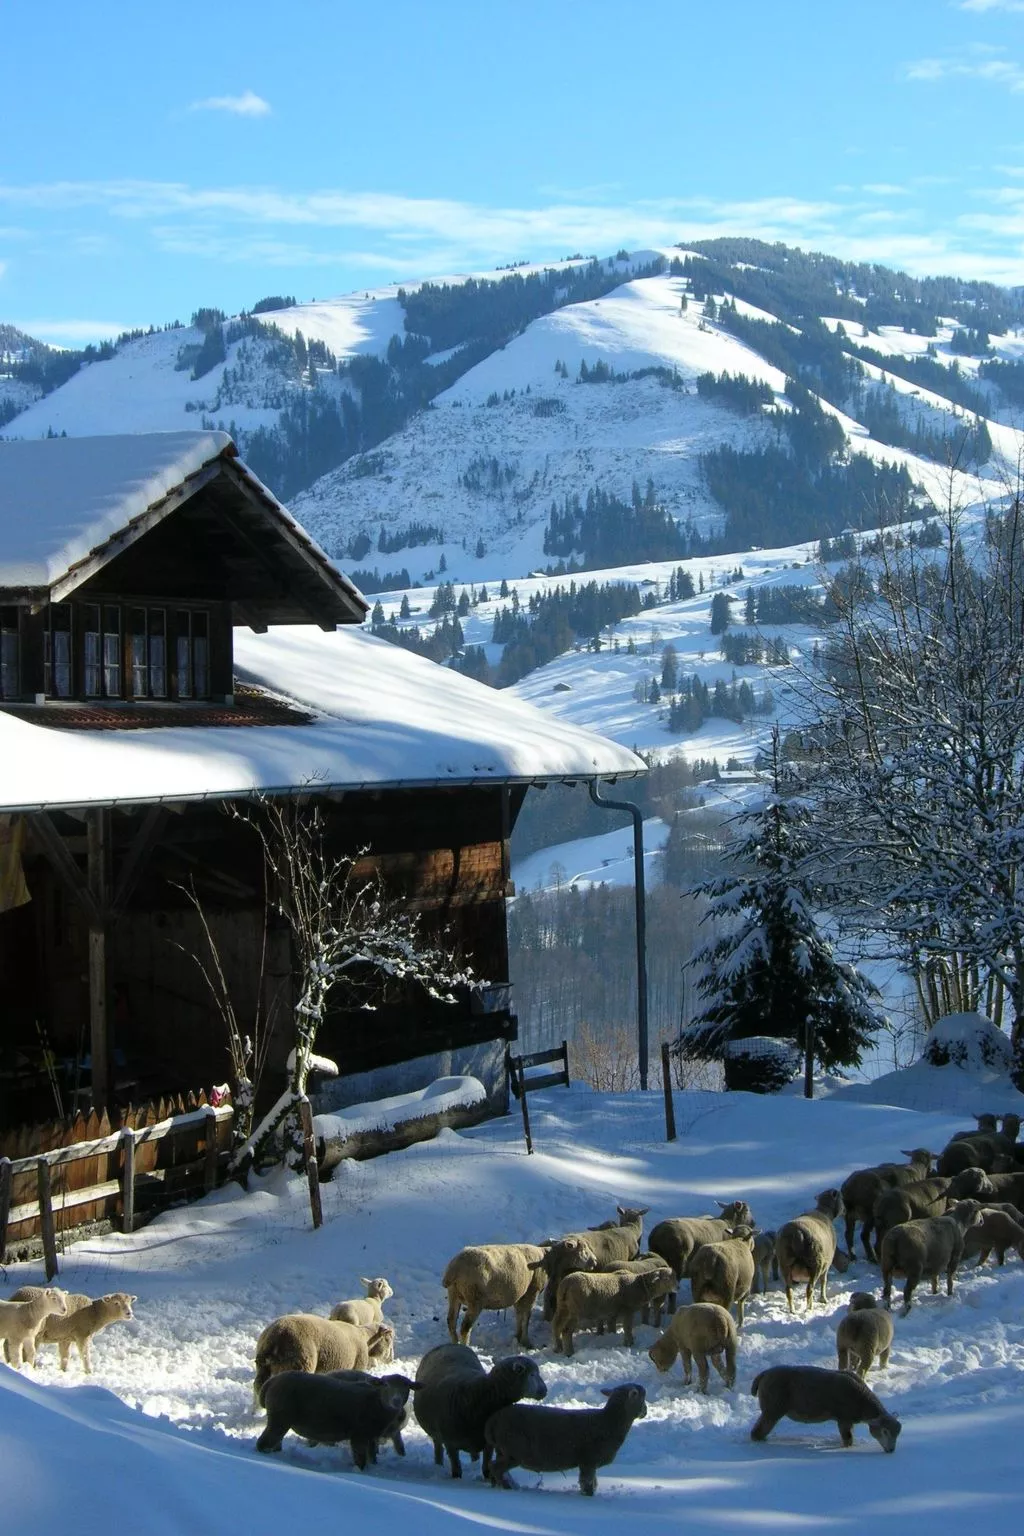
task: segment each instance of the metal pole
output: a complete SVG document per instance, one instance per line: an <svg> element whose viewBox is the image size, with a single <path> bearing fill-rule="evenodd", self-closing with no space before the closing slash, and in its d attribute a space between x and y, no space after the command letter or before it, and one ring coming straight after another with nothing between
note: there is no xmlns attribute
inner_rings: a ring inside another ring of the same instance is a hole
<svg viewBox="0 0 1024 1536"><path fill-rule="evenodd" d="M601 808L627 812L633 818L634 836L633 844L634 850L637 975L637 1026L639 1069L641 1089L646 1091L648 1087L649 1047L648 1038L648 999L646 953L646 903L643 836L643 816L640 807L631 802L602 799L598 791L598 780L588 780L590 798Z"/></svg>

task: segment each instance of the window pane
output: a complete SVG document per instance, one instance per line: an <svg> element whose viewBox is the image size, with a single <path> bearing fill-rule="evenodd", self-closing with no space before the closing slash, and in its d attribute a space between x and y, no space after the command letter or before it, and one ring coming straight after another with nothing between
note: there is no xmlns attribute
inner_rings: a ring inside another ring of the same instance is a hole
<svg viewBox="0 0 1024 1536"><path fill-rule="evenodd" d="M47 628L44 632L44 693L61 698L71 698L72 687L71 608L69 604L57 604L49 609Z"/></svg>
<svg viewBox="0 0 1024 1536"><path fill-rule="evenodd" d="M121 693L121 678L122 666L121 653L120 612L119 608L109 606L104 608L103 656L104 692L107 697L119 697Z"/></svg>
<svg viewBox="0 0 1024 1536"><path fill-rule="evenodd" d="M166 616L163 610L151 609L148 615L149 641L149 682L150 692L153 697L167 697L166 660Z"/></svg>
<svg viewBox="0 0 1024 1536"><path fill-rule="evenodd" d="M209 669L208 614L195 612L192 616L192 633L193 685L194 695L198 698L207 698L209 693Z"/></svg>
<svg viewBox="0 0 1024 1536"><path fill-rule="evenodd" d="M128 614L129 653L131 672L131 693L133 697L145 697L148 693L148 683L146 619L145 609L129 609Z"/></svg>
<svg viewBox="0 0 1024 1536"><path fill-rule="evenodd" d="M20 691L18 642L18 634L16 629L3 628L0 632L0 698L16 698Z"/></svg>
<svg viewBox="0 0 1024 1536"><path fill-rule="evenodd" d="M181 698L191 698L193 693L192 681L190 616L188 612L178 612L176 616L176 649L175 653L177 677L177 695Z"/></svg>
<svg viewBox="0 0 1024 1536"><path fill-rule="evenodd" d="M83 675L84 693L88 696L94 697L99 695L101 690L101 656L100 611L96 605L86 605L83 609L83 660L84 664Z"/></svg>

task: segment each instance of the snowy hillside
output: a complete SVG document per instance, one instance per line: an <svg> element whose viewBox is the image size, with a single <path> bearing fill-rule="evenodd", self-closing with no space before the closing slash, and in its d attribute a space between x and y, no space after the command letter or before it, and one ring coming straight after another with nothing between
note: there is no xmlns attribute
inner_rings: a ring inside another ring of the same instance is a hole
<svg viewBox="0 0 1024 1536"><path fill-rule="evenodd" d="M748 1301L733 1390L712 1373L709 1395L683 1385L679 1361L663 1376L646 1355L657 1330L638 1324L632 1350L616 1335L580 1332L572 1359L552 1352L549 1327L535 1311L530 1334L550 1407L598 1406L601 1388L632 1380L646 1388L648 1407L590 1500L579 1497L574 1475L514 1473L516 1492L490 1490L469 1461L459 1483L434 1464L430 1443L414 1420L406 1428L404 1460L384 1446L376 1468L354 1472L347 1447L311 1446L288 1434L279 1455L256 1455L255 1442L266 1422L251 1400L257 1334L271 1319L294 1309L325 1313L338 1299L359 1293L359 1275L387 1275L396 1294L384 1307L397 1332L395 1370L414 1376L423 1353L447 1338L441 1272L464 1243L535 1240L613 1217L616 1205L650 1207L645 1232L664 1217L705 1212L719 1199L747 1198L760 1225L775 1228L856 1167L899 1156L901 1146L940 1145L977 1107L1006 1111L1021 1101L1005 1084L934 1068L931 1109L921 1113L839 1093L823 1100L687 1093L676 1095L680 1140L665 1144L660 1094L602 1096L577 1088L536 1095L531 1106L536 1155L526 1157L518 1115L341 1170L323 1189L326 1223L312 1232L304 1179L279 1173L166 1214L132 1236L94 1237L62 1255L61 1284L94 1295L121 1288L136 1296L135 1321L109 1328L93 1342L94 1374L87 1382L76 1359L63 1376L49 1346L35 1372L0 1366L0 1441L4 1448L6 1529L96 1535L109 1528L111 1489L131 1490L131 1522L150 1536L220 1536L227 1524L257 1536L274 1536L300 1521L314 1531L345 1525L393 1536L481 1528L550 1533L634 1529L813 1529L840 1520L885 1536L960 1536L966 1522L1012 1528L1024 1511L1019 1452L1024 1425L1024 1266L1012 1250L1004 1268L962 1269L952 1298L920 1288L908 1318L898 1316L890 1365L872 1370L869 1384L903 1426L894 1456L887 1456L859 1425L852 1450L841 1450L835 1425L782 1422L763 1445L748 1438L758 1408L749 1388L759 1372L780 1363L835 1367L835 1328L854 1289L879 1289L879 1270L860 1257L846 1275L831 1274L827 1303L789 1315L779 1286ZM472 1336L486 1363L516 1351L512 1315L485 1311ZM42 1279L38 1264L11 1263L4 1290Z"/></svg>

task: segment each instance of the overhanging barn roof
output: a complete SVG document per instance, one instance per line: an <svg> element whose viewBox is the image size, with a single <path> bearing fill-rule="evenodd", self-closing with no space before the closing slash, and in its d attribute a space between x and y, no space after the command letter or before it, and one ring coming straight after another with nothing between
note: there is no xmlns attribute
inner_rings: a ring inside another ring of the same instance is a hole
<svg viewBox="0 0 1024 1536"><path fill-rule="evenodd" d="M361 622L368 606L359 592L241 460L229 435L221 432L174 432L121 436L0 441L0 591L30 602L61 601L121 558L178 512L189 522L189 535L226 574L227 594L235 599L236 618L257 625L313 618L324 626Z"/></svg>
<svg viewBox="0 0 1024 1536"><path fill-rule="evenodd" d="M59 730L0 711L0 811L12 811L225 798L303 790L381 789L633 777L647 768L633 752L592 732L571 726L506 692L497 691L354 629L325 633L299 625L257 636L239 628L235 634L236 669L242 678L301 705L315 717L306 724L256 727L179 726L125 731Z"/></svg>

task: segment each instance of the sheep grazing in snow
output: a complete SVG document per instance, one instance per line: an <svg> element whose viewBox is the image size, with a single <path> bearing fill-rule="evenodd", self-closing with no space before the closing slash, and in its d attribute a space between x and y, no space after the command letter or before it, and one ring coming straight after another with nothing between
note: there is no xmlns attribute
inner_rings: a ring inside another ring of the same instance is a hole
<svg viewBox="0 0 1024 1536"><path fill-rule="evenodd" d="M690 1261L700 1245L724 1240L734 1226L741 1225L755 1226L750 1206L745 1201L737 1200L726 1204L717 1201L721 1212L720 1216L669 1218L657 1224L651 1232L648 1242L651 1252L664 1259L673 1270L678 1284L689 1272ZM674 1298L669 1298L669 1310L674 1311Z"/></svg>
<svg viewBox="0 0 1024 1536"><path fill-rule="evenodd" d="M667 1372L678 1354L682 1358L685 1385L691 1385L693 1359L697 1362L699 1391L706 1394L708 1390L709 1358L727 1387L731 1389L735 1383L738 1336L736 1323L727 1309L715 1303L702 1302L679 1308L664 1332L648 1351L648 1355L659 1371Z"/></svg>
<svg viewBox="0 0 1024 1536"><path fill-rule="evenodd" d="M376 1459L378 1442L396 1438L401 1446L400 1430L405 1419L407 1399L414 1384L405 1376L393 1375L376 1378L355 1373L310 1375L304 1372L287 1371L271 1377L264 1386L263 1400L267 1413L267 1425L257 1442L258 1452L278 1452L289 1429L313 1444L336 1444L349 1441L355 1465L361 1470Z"/></svg>
<svg viewBox="0 0 1024 1536"><path fill-rule="evenodd" d="M38 1290L38 1294L23 1300L0 1301L0 1338L4 1344L4 1357L9 1364L19 1366L23 1363L34 1363L37 1337L49 1315L63 1317L67 1310L66 1293L58 1288L52 1287Z"/></svg>
<svg viewBox="0 0 1024 1536"><path fill-rule="evenodd" d="M448 1293L447 1326L452 1343L467 1345L474 1325L482 1311L514 1308L516 1321L516 1339L522 1348L529 1349L529 1323L533 1305L544 1283L544 1273L536 1267L545 1256L541 1246L523 1243L485 1245L463 1248L447 1265L441 1281ZM459 1327L460 1308L463 1316Z"/></svg>
<svg viewBox="0 0 1024 1536"><path fill-rule="evenodd" d="M937 1176L905 1185L901 1188L884 1190L877 1198L874 1208L874 1225L876 1240L879 1244L886 1233L892 1226L914 1219L943 1214L949 1203L968 1198L982 1198L992 1190L988 1176L980 1168L969 1168L954 1177Z"/></svg>
<svg viewBox="0 0 1024 1536"><path fill-rule="evenodd" d="M366 1287L366 1297L342 1301L333 1308L329 1315L331 1320L342 1321L363 1326L375 1326L383 1323L382 1304L395 1294L387 1279L380 1277L369 1279L361 1277L359 1282Z"/></svg>
<svg viewBox="0 0 1024 1536"><path fill-rule="evenodd" d="M849 1448L853 1443L853 1427L859 1423L866 1423L869 1431L887 1453L893 1452L902 1427L899 1420L887 1412L878 1398L858 1376L849 1371L805 1366L776 1366L761 1372L752 1382L751 1393L758 1398L760 1414L751 1430L751 1440L762 1442L782 1418L787 1417L801 1423L837 1422L842 1446Z"/></svg>
<svg viewBox="0 0 1024 1536"><path fill-rule="evenodd" d="M590 1268L576 1261L579 1242L592 1252L598 1269L614 1260L630 1260L638 1256L642 1238L643 1220L648 1208L626 1208L619 1206L617 1210L617 1220L608 1222L599 1227L568 1234L545 1245L547 1249L544 1265L547 1281L543 1304L543 1316L548 1322L554 1318L559 1285L566 1274Z"/></svg>
<svg viewBox="0 0 1024 1536"><path fill-rule="evenodd" d="M581 1494L593 1497L597 1484L596 1470L613 1462L636 1418L646 1417L646 1393L642 1385L630 1383L602 1391L607 1400L602 1409L533 1408L521 1405L500 1410L486 1422L486 1440L493 1453L489 1474L492 1484L505 1488L513 1487L507 1473L517 1465L536 1472L578 1470Z"/></svg>
<svg viewBox="0 0 1024 1536"><path fill-rule="evenodd" d="M784 1224L777 1233L776 1248L780 1270L786 1293L788 1311L793 1312L793 1284L798 1281L806 1282L806 1308L812 1310L815 1283L819 1286L820 1299L824 1303L827 1299L827 1276L835 1255L837 1243L833 1222L844 1212L843 1198L839 1190L832 1188L818 1194L815 1208Z"/></svg>
<svg viewBox="0 0 1024 1536"><path fill-rule="evenodd" d="M270 1378L285 1371L321 1374L346 1369L365 1370L371 1358L379 1358L381 1349L390 1343L393 1333L387 1326L365 1327L341 1321L334 1321L312 1314L296 1313L278 1318L262 1331L256 1345L254 1391L257 1401L262 1401L263 1388Z"/></svg>
<svg viewBox="0 0 1024 1536"><path fill-rule="evenodd" d="M924 1277L931 1280L932 1294L937 1294L939 1273L945 1271L947 1278L947 1295L952 1295L955 1272L961 1260L967 1230L981 1222L981 1208L976 1201L961 1201L942 1216L913 1220L889 1229L881 1243L881 1260L884 1304L890 1308L893 1276L905 1276L903 1316L909 1312L916 1287Z"/></svg>
<svg viewBox="0 0 1024 1536"><path fill-rule="evenodd" d="M602 1272L607 1273L623 1272L638 1273L654 1271L665 1268L665 1261L655 1254L639 1254L634 1260L614 1260L602 1266ZM659 1296L641 1309L641 1320L645 1325L649 1323L656 1327L660 1326L663 1305L667 1300L668 1296ZM603 1333L603 1324L598 1322L598 1333Z"/></svg>
<svg viewBox="0 0 1024 1536"><path fill-rule="evenodd" d="M433 1443L435 1464L441 1465L447 1452L453 1479L462 1477L460 1451L475 1458L483 1452L483 1471L486 1476L490 1454L485 1437L485 1425L494 1413L526 1397L542 1400L548 1390L535 1363L525 1355L499 1360L487 1372L472 1349L458 1344L437 1345L422 1358L416 1375L414 1403L416 1418Z"/></svg>
<svg viewBox="0 0 1024 1536"><path fill-rule="evenodd" d="M614 1332L617 1322L622 1321L626 1346L633 1345L633 1321L636 1314L654 1301L670 1294L675 1288L675 1278L667 1265L656 1269L637 1272L574 1273L563 1278L559 1285L556 1310L553 1322L553 1347L571 1356L574 1352L574 1333L585 1321L606 1325Z"/></svg>
<svg viewBox="0 0 1024 1536"><path fill-rule="evenodd" d="M985 1205L982 1209L980 1222L968 1228L965 1237L961 1262L965 1264L968 1259L977 1255L977 1267L984 1265L992 1252L996 1253L998 1266L1004 1266L1006 1250L1013 1247L1024 1261L1024 1217L1018 1209L1011 1205L996 1207Z"/></svg>
<svg viewBox="0 0 1024 1536"><path fill-rule="evenodd" d="M890 1312L879 1307L873 1294L866 1292L854 1292L850 1298L848 1312L840 1321L837 1330L838 1368L852 1370L864 1378L877 1357L882 1368L888 1365L894 1330Z"/></svg>
<svg viewBox="0 0 1024 1536"><path fill-rule="evenodd" d="M871 1241L873 1228L875 1203L882 1191L888 1188L895 1188L927 1178L931 1172L934 1156L928 1149L918 1148L902 1153L909 1161L905 1164L887 1163L868 1168L857 1170L846 1179L840 1188L845 1214L845 1233L846 1251L851 1260L855 1258L853 1246L856 1222L861 1221L861 1239L866 1259L877 1262L876 1250Z"/></svg>
<svg viewBox="0 0 1024 1536"><path fill-rule="evenodd" d="M693 1256L690 1265L690 1281L693 1302L715 1302L729 1310L735 1304L738 1326L742 1329L745 1301L751 1290L754 1278L754 1231L749 1227L741 1225L732 1229L730 1235L722 1241L702 1245Z"/></svg>
<svg viewBox="0 0 1024 1536"><path fill-rule="evenodd" d="M574 1235L555 1241L545 1249L541 1258L529 1266L538 1273L541 1283L546 1285L542 1315L547 1316L548 1295L557 1296L557 1291L562 1280L571 1274L595 1271L600 1267L592 1246L581 1236Z"/></svg>

